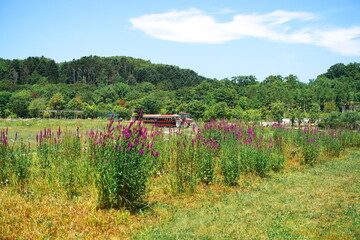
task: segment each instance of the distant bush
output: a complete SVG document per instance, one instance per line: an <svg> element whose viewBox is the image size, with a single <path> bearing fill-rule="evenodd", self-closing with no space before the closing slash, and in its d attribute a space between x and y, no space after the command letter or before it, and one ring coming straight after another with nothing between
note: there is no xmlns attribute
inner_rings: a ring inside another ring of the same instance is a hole
<svg viewBox="0 0 360 240"><path fill-rule="evenodd" d="M327 122L323 121L318 123L318 127L324 129L329 128L333 129L346 128L352 128L352 124L351 124L344 122Z"/></svg>

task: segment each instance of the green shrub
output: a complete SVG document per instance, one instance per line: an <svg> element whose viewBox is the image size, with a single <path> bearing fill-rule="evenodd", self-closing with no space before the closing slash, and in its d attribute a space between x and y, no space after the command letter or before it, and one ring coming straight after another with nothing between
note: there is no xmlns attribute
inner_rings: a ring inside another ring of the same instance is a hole
<svg viewBox="0 0 360 240"><path fill-rule="evenodd" d="M90 157L96 172L96 184L98 191L98 203L100 208L119 208L124 207L130 210L134 211L144 207L144 199L146 192L146 183L151 172L153 156L157 156L158 152L153 152L151 138L147 132L147 128L143 127L141 122L132 122L127 126L120 125L113 127L114 120L111 120L104 132L90 133L89 147L91 156Z"/></svg>

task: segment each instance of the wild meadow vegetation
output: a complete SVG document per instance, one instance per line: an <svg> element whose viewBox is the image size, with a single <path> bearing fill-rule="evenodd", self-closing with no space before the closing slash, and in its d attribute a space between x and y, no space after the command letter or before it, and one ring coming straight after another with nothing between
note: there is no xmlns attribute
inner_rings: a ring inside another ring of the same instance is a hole
<svg viewBox="0 0 360 240"><path fill-rule="evenodd" d="M46 57L31 57L21 60L0 59L0 239L73 239L77 238L92 239L236 239L297 238L314 239L359 239L359 144L360 63L334 64L324 73L306 83L291 74L287 76L272 75L258 81L255 76L235 76L219 80L204 77L191 70L129 57L109 57L87 56L67 62L58 63ZM164 114L190 112L198 126L188 129L169 129L145 126L139 121L100 120L114 113L120 120L133 118L142 109L147 114ZM267 127L260 126L259 121L278 122ZM288 118L288 126L281 125L283 118ZM308 119L301 123L295 119ZM223 121L210 121L214 119L226 119ZM61 118L76 118L67 121Z"/></svg>
<svg viewBox="0 0 360 240"><path fill-rule="evenodd" d="M279 124L263 127L256 123L217 121L207 122L190 129L168 129L145 125L140 121L125 123L112 119L102 125L93 120L64 121L57 127L52 120L22 121L8 121L9 126L29 124L30 133L17 132L15 128L7 126L0 129L0 236L5 239L52 238L100 238L176 239L289 238L294 237L355 239L359 237L359 161L360 135L358 131L342 129L319 129L311 125L292 127Z"/></svg>

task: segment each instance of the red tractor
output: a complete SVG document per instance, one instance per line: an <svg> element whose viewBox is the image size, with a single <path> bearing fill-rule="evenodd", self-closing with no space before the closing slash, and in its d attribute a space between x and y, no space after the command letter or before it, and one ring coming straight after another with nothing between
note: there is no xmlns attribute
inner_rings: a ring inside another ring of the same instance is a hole
<svg viewBox="0 0 360 240"><path fill-rule="evenodd" d="M176 122L176 127L183 127L181 126L188 128L186 127L190 127L192 123L192 119L189 117L191 117L190 113L179 113L178 116L178 118Z"/></svg>
<svg viewBox="0 0 360 240"><path fill-rule="evenodd" d="M143 122L146 124L152 124L156 125L160 127L179 127L177 128L184 127L188 128L187 127L191 126L192 122L192 120L189 113L181 113L177 114L146 114L142 116Z"/></svg>

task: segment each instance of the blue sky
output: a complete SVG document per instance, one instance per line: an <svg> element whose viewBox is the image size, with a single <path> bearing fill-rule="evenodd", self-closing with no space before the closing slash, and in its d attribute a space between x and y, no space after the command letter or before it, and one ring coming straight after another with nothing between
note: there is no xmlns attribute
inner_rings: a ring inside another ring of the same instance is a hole
<svg viewBox="0 0 360 240"><path fill-rule="evenodd" d="M154 63L168 64L191 69L205 77L221 79L241 75L255 75L260 82L270 75L297 75L300 81L305 82L324 72L333 64L340 63L360 62L360 0L304 0L300 1L278 0L273 1L265 0L244 1L240 0L184 0L180 1L158 0L147 1L99 0L0 0L0 57L7 59L22 59L32 56L43 56L51 58L58 62L68 61L89 55L106 56L128 56L149 60Z"/></svg>

